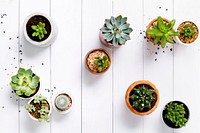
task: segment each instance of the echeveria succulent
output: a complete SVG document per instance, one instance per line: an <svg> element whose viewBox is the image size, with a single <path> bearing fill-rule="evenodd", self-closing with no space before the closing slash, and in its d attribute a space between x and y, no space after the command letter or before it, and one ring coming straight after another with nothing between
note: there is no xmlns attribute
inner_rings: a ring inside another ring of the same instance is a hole
<svg viewBox="0 0 200 133"><path fill-rule="evenodd" d="M26 70L23 68L19 68L18 72L19 73L11 77L12 81L10 83L11 86L14 91L15 91L16 95L20 96L24 95L28 97L36 92L37 88L38 87L40 78L37 75L33 74L32 70L30 69Z"/></svg>
<svg viewBox="0 0 200 133"><path fill-rule="evenodd" d="M105 27L102 27L101 30L103 35L102 36L104 40L105 38L105 41L110 42L115 46L122 45L124 45L128 39L129 41L130 39L129 34L133 31L131 27L130 29L130 24L127 23L126 20L127 22L127 17L123 17L120 15L115 18L112 15L110 19L106 19L105 22Z"/></svg>
<svg viewBox="0 0 200 133"><path fill-rule="evenodd" d="M45 23L40 22L36 25L32 25L31 27L34 31L32 34L33 37L38 37L40 40L43 39L45 34L47 34L47 32L45 28Z"/></svg>

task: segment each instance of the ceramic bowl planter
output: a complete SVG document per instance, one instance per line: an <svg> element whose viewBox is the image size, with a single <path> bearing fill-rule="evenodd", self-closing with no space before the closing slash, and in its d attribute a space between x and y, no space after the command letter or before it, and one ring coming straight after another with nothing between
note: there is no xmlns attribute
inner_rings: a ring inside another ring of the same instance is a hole
<svg viewBox="0 0 200 133"><path fill-rule="evenodd" d="M189 117L190 113L188 108L183 102L177 101L172 101L165 105L165 106L162 112L162 118L165 124L170 127L173 128L178 129L176 128L180 128L184 126L185 126L185 125L189 119Z"/></svg>
<svg viewBox="0 0 200 133"><path fill-rule="evenodd" d="M53 99L53 106L54 110L60 113L61 114L65 114L70 112L73 106L73 99L71 95L69 93L65 92L60 92L56 94Z"/></svg>
<svg viewBox="0 0 200 133"><path fill-rule="evenodd" d="M174 44L175 43L173 39L174 36L178 36L179 35L177 31L176 33L173 28L174 24L175 24L175 20L170 21L166 19L159 16L157 19L152 20L149 24L147 28L146 35L149 41L153 42L155 44L161 45L162 48L165 48L167 42L172 43L170 44Z"/></svg>
<svg viewBox="0 0 200 133"><path fill-rule="evenodd" d="M10 84L13 90L16 94L18 96L21 98L30 98L34 96L38 91L40 87L40 80L39 76L38 76L31 71L33 70L29 69L27 70L23 68L19 68L18 73L10 78L12 79L10 83Z"/></svg>
<svg viewBox="0 0 200 133"><path fill-rule="evenodd" d="M119 46L125 45L126 41L129 40L130 40L130 36L129 36L132 31L132 28L130 28L130 24L127 23L127 17L123 17L120 15L115 18L113 16L109 19L107 19L105 20L105 24L103 26L100 30L100 34L99 34L101 42L106 46L110 48L117 47L121 47Z"/></svg>
<svg viewBox="0 0 200 133"><path fill-rule="evenodd" d="M26 39L29 43L39 47L45 47L50 45L55 41L57 34L58 30L57 29L56 23L47 15L43 13L34 13L30 15L25 19L25 21L23 27L23 32Z"/></svg>
<svg viewBox="0 0 200 133"><path fill-rule="evenodd" d="M111 59L109 53L105 50L101 48L97 48L99 49L94 49L88 52L85 58L85 61L86 67L91 73L99 75L97 74L101 74L107 71L109 68L111 64Z"/></svg>
<svg viewBox="0 0 200 133"><path fill-rule="evenodd" d="M197 28L196 24L190 21L185 21L178 25L177 30L177 31L179 34L180 35L176 37L177 42L180 44L189 46L190 45L195 44L193 43L197 40L199 33L198 26Z"/></svg>
<svg viewBox="0 0 200 133"><path fill-rule="evenodd" d="M140 80L131 84L128 88L126 92L125 98L126 104L130 110L132 112L138 115L142 116L147 115L151 113L157 108L159 101L159 93L155 85L150 82L146 80Z"/></svg>
<svg viewBox="0 0 200 133"><path fill-rule="evenodd" d="M41 122L49 122L50 118L49 117L51 113L52 108L50 103L47 99L47 98L43 96L41 94L34 97L35 98L30 99L28 103L25 107L28 112L29 115L33 120Z"/></svg>

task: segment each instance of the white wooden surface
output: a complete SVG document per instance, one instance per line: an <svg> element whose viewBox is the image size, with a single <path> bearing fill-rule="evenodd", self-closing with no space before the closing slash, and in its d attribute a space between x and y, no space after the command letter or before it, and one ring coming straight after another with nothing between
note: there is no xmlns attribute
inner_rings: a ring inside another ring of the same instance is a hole
<svg viewBox="0 0 200 133"><path fill-rule="evenodd" d="M158 46L155 46L146 40L145 33L146 27L150 21L160 15L170 20L175 18L178 23L184 20L192 20L200 27L199 0L70 0L5 0L0 0L0 104L0 132L5 133L88 133L174 133L179 133L200 132L199 122L200 116L198 102L200 99L200 86L199 82L200 78L200 49L199 40L195 45L187 47L177 44L173 45L169 45L164 49ZM68 115L60 115L53 111L50 123L39 123L30 119L24 107L27 101L18 99L12 91L9 85L11 75L16 74L18 67L32 68L41 78L41 86L40 93L51 99L56 92L64 90L69 92L73 95L74 101L74 108ZM57 39L51 47L45 48L39 48L32 46L25 41L22 32L22 28L23 22L26 16L34 12L43 12L50 15L56 21L59 31ZM132 114L126 107L124 98L127 87L133 82L140 79L146 79L154 83L159 90L161 99L158 107L152 114L142 117ZM117 49L110 49L103 46L99 40L99 30L104 23L104 19L108 18L112 15L116 16L121 14L128 17L128 21L134 30L131 34L131 40L124 46ZM163 108L166 103L173 99L180 100L186 103L190 109L190 119L186 127L179 130L174 130L167 127L162 121L160 116ZM105 74L98 76L93 75L86 70L84 66L84 57L90 49L104 47L112 55L112 67Z"/></svg>

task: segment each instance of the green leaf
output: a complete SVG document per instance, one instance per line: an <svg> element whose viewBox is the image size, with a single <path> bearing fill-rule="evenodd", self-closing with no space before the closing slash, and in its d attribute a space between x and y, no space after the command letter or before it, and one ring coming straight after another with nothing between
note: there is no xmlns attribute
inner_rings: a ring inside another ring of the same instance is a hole
<svg viewBox="0 0 200 133"><path fill-rule="evenodd" d="M33 74L33 73L31 69L26 70L26 74L25 72L26 76L32 76Z"/></svg>
<svg viewBox="0 0 200 133"><path fill-rule="evenodd" d="M117 33L116 36L117 39L121 37L121 34Z"/></svg>
<svg viewBox="0 0 200 133"><path fill-rule="evenodd" d="M156 43L160 42L160 38L162 38L158 36L154 38L154 44L158 44Z"/></svg>
<svg viewBox="0 0 200 133"><path fill-rule="evenodd" d="M158 24L157 25L161 32L162 30L162 33L165 29L165 26L162 18L159 16L157 20L158 22Z"/></svg>
<svg viewBox="0 0 200 133"><path fill-rule="evenodd" d="M151 30L147 30L146 33L151 36L156 36L160 37L164 35L163 34L160 30L156 29L149 29Z"/></svg>
<svg viewBox="0 0 200 133"><path fill-rule="evenodd" d="M174 44L174 42L172 38L173 37L171 37L168 35L165 36L167 41L168 42L172 44Z"/></svg>
<svg viewBox="0 0 200 133"><path fill-rule="evenodd" d="M130 40L130 39L129 35L125 34L126 33L121 33L122 38L124 38L126 40Z"/></svg>
<svg viewBox="0 0 200 133"><path fill-rule="evenodd" d="M102 35L103 39L107 39L108 36L112 34L110 33L105 33Z"/></svg>
<svg viewBox="0 0 200 133"><path fill-rule="evenodd" d="M115 37L114 36L112 43L114 46L118 46L118 39Z"/></svg>
<svg viewBox="0 0 200 133"><path fill-rule="evenodd" d="M113 29L113 26L111 24L109 19L106 19L105 22L107 28L109 29Z"/></svg>
<svg viewBox="0 0 200 133"><path fill-rule="evenodd" d="M121 25L125 24L127 20L127 17L125 17L121 19Z"/></svg>
<svg viewBox="0 0 200 133"><path fill-rule="evenodd" d="M128 28L128 29L123 30L123 32L128 33L130 33L134 30L132 28Z"/></svg>
<svg viewBox="0 0 200 133"><path fill-rule="evenodd" d="M35 29L36 31L37 27L36 25L32 25L31 27L34 31Z"/></svg>
<svg viewBox="0 0 200 133"><path fill-rule="evenodd" d="M115 35L111 34L107 37L106 41L108 42L110 41L115 37L113 36Z"/></svg>
<svg viewBox="0 0 200 133"><path fill-rule="evenodd" d="M120 26L120 28L121 30L129 28L130 24L124 24Z"/></svg>
<svg viewBox="0 0 200 133"><path fill-rule="evenodd" d="M117 15L116 22L116 26L119 27L120 27L121 23L122 17L120 14L118 17Z"/></svg>
<svg viewBox="0 0 200 133"><path fill-rule="evenodd" d="M120 44L124 45L126 41L125 39L121 38L120 37L119 42Z"/></svg>
<svg viewBox="0 0 200 133"><path fill-rule="evenodd" d="M31 83L29 85L30 88L35 89L38 87L39 79L41 79L37 76L34 76L32 79Z"/></svg>
<svg viewBox="0 0 200 133"><path fill-rule="evenodd" d="M169 22L166 27L167 27L168 30L172 29L175 24L175 20L173 20Z"/></svg>
<svg viewBox="0 0 200 133"><path fill-rule="evenodd" d="M166 44L166 37L164 35L161 39L161 47L164 48Z"/></svg>
<svg viewBox="0 0 200 133"><path fill-rule="evenodd" d="M111 24L114 25L116 25L116 21L114 17L112 15L111 17L110 21L111 19Z"/></svg>
<svg viewBox="0 0 200 133"><path fill-rule="evenodd" d="M103 69L103 67L98 67L98 72L101 72Z"/></svg>
<svg viewBox="0 0 200 133"><path fill-rule="evenodd" d="M15 75L11 77L13 83L17 84L19 81L18 77L16 76L18 75Z"/></svg>
<svg viewBox="0 0 200 133"><path fill-rule="evenodd" d="M111 30L110 29L106 27L102 27L101 30L103 32L111 32Z"/></svg>
<svg viewBox="0 0 200 133"><path fill-rule="evenodd" d="M178 36L179 34L179 33L172 30L171 30L166 33L170 36Z"/></svg>

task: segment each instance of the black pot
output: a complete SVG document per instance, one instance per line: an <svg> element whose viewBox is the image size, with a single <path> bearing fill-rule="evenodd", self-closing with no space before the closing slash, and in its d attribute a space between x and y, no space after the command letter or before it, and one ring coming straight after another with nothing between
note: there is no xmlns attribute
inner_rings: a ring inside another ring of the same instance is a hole
<svg viewBox="0 0 200 133"><path fill-rule="evenodd" d="M164 117L167 112L167 111L163 109L162 114L162 118L163 120L166 125L172 128L173 128L177 129L182 127L179 126L174 126L176 125L169 120L165 118ZM165 106L172 102L174 103L183 104L183 105L185 109L186 114L184 115L186 116L184 116L187 120L186 124L188 122L190 113L188 108L183 102L179 101L172 101L168 103L165 105Z"/></svg>

